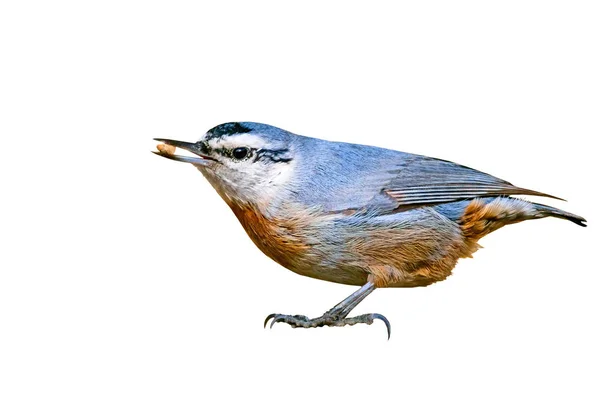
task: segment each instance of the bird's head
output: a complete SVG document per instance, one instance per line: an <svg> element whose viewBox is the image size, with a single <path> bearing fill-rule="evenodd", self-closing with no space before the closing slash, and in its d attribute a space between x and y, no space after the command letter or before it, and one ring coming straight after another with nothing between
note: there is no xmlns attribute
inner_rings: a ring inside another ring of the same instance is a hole
<svg viewBox="0 0 600 400"><path fill-rule="evenodd" d="M195 143L166 139L154 139L171 146L188 151L195 156L178 155L168 150L154 153L170 159L190 163L196 166L219 193L228 204L264 204L275 201L283 196L292 175L296 162L294 152L294 134L269 125L247 122L234 122L219 125L211 129Z"/></svg>

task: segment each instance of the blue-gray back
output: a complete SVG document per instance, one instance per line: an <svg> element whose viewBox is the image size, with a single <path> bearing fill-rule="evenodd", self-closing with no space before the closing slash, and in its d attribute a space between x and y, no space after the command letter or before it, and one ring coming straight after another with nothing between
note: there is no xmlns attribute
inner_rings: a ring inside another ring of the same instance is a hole
<svg viewBox="0 0 600 400"><path fill-rule="evenodd" d="M292 145L298 148L294 153L301 157L298 164L295 180L302 182L296 189L295 198L309 205L321 205L328 211L373 208L386 212L427 205L434 205L481 197L505 195L526 194L549 196L542 193L514 186L508 182L476 170L444 160L371 146L326 141L307 137L296 136Z"/></svg>

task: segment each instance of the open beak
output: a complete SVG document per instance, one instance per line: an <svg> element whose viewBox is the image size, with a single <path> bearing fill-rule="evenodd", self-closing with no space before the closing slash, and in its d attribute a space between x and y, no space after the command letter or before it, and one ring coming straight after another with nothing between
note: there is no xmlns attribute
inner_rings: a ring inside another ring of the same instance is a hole
<svg viewBox="0 0 600 400"><path fill-rule="evenodd" d="M200 157L196 157L176 155L171 152L163 151L153 151L153 153L172 160L189 163L202 166L209 166L216 161L212 158L201 153L200 146L196 143L192 143L168 139L156 138L154 140L162 142L168 145L176 147L190 152Z"/></svg>

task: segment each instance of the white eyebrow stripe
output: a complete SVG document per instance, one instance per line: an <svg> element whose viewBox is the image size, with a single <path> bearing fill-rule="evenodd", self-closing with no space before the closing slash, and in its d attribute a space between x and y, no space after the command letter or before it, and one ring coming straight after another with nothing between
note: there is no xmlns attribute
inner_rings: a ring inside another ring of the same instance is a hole
<svg viewBox="0 0 600 400"><path fill-rule="evenodd" d="M219 147L221 146L229 148L242 147L248 147L260 149L266 146L267 142L255 135L249 134L237 134L235 135L227 136L213 139L209 140L208 143L210 147Z"/></svg>

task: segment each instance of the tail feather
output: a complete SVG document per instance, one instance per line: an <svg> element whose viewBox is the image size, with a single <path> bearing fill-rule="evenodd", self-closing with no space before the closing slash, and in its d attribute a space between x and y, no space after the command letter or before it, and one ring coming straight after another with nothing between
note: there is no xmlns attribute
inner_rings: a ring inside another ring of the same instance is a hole
<svg viewBox="0 0 600 400"><path fill-rule="evenodd" d="M541 214L541 217L554 217L563 219L568 220L580 226L585 227L587 226L587 221L583 217L564 211L560 209L536 203L532 203L535 207L537 211Z"/></svg>
<svg viewBox="0 0 600 400"><path fill-rule="evenodd" d="M587 226L585 219L577 215L552 207L515 198L507 197L495 197L497 198L479 199L474 199L466 206L460 220L460 225L466 237L476 240L506 225L532 219L537 219L551 216L571 221L581 226Z"/></svg>

